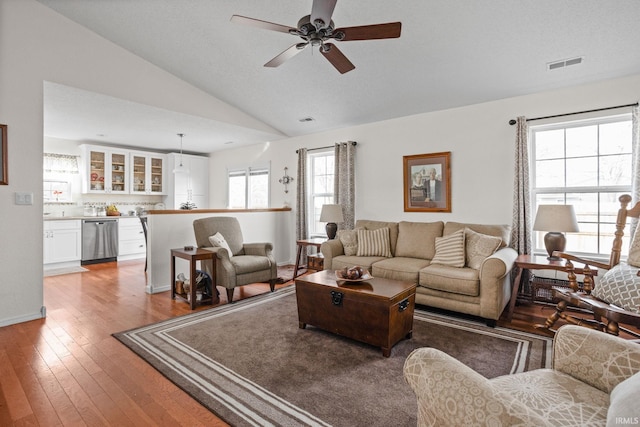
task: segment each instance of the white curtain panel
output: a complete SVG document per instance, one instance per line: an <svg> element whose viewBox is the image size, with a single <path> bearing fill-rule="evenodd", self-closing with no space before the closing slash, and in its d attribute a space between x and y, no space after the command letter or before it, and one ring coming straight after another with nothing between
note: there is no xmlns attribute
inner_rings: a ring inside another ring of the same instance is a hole
<svg viewBox="0 0 640 427"><path fill-rule="evenodd" d="M511 241L510 245L520 254L530 254L532 246L532 235L531 218L532 218L530 193L528 139L528 127L526 119L523 115L517 118L516 125L515 176L514 181L513 204L513 213L511 237Z"/></svg>
<svg viewBox="0 0 640 427"><path fill-rule="evenodd" d="M340 204L343 209L343 223L338 224L339 229L350 230L354 228L355 224L355 162L356 144L350 141L335 144L335 166L334 189L334 199L336 204Z"/></svg>

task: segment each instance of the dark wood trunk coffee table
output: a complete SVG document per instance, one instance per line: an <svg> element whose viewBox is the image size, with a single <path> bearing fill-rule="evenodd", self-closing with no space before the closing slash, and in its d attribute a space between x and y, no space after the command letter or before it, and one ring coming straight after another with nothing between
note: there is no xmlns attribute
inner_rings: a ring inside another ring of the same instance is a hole
<svg viewBox="0 0 640 427"><path fill-rule="evenodd" d="M348 283L337 282L334 271L325 270L295 279L296 293L300 328L304 329L308 324L333 333L376 346L381 347L383 356L389 357L391 349L395 344L404 338L411 338L412 333L416 285L414 283L378 278L356 283Z"/></svg>

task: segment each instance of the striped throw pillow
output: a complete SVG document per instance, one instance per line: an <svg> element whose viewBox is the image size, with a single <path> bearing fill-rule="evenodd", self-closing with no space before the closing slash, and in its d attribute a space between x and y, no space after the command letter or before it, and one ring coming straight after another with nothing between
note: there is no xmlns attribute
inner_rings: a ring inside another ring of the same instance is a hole
<svg viewBox="0 0 640 427"><path fill-rule="evenodd" d="M373 230L369 230L357 229L357 242L358 240L357 256L372 256L391 257L390 242L390 231L388 227L384 227Z"/></svg>
<svg viewBox="0 0 640 427"><path fill-rule="evenodd" d="M435 238L435 248L436 252L434 257L431 262L433 264L438 264L455 267L465 267L465 229L461 229L446 236Z"/></svg>

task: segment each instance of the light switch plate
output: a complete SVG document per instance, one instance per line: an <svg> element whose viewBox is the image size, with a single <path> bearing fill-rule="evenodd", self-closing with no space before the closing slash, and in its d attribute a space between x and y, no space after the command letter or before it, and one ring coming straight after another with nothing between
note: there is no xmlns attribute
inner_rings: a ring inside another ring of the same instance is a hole
<svg viewBox="0 0 640 427"><path fill-rule="evenodd" d="M33 205L33 193L21 192L16 192L15 195L15 204L18 205Z"/></svg>

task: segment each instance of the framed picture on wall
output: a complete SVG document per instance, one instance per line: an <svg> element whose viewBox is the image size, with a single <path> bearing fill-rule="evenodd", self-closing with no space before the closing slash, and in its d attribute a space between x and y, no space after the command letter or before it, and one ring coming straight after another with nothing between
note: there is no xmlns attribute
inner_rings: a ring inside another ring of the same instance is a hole
<svg viewBox="0 0 640 427"><path fill-rule="evenodd" d="M8 162L7 145L7 125L0 124L0 185L8 185L8 177L7 166Z"/></svg>
<svg viewBox="0 0 640 427"><path fill-rule="evenodd" d="M451 152L441 152L439 153L403 156L404 202L404 212L451 212L451 179L450 160Z"/></svg>

